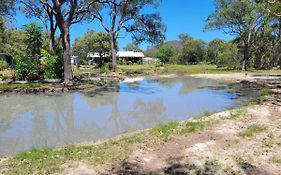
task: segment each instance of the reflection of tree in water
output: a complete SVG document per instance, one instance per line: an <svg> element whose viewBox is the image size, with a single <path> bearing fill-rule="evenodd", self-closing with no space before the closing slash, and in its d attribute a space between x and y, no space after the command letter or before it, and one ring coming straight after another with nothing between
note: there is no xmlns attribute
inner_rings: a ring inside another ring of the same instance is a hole
<svg viewBox="0 0 281 175"><path fill-rule="evenodd" d="M91 139L94 136L102 135L97 123L87 123L75 128L75 114L74 112L75 94L64 94L56 96L34 95L12 95L6 98L0 100L0 108L1 112L0 121L0 141L4 143L0 148L4 149L0 153L1 154L8 152L19 151L23 151L23 149L29 149L33 147L44 146L42 147L60 145L67 143L72 143L84 141ZM5 133L13 133L11 135Z"/></svg>
<svg viewBox="0 0 281 175"><path fill-rule="evenodd" d="M163 101L159 99L154 101L149 102L145 102L142 100L137 100L134 105L134 109L130 112L128 114L129 119L134 121L134 125L135 124L138 125L133 127L140 128L147 128L152 126L158 124L166 122L166 117L167 119L166 112L166 108Z"/></svg>
<svg viewBox="0 0 281 175"><path fill-rule="evenodd" d="M179 95L187 95L187 94L205 87L209 86L213 86L215 85L214 81L213 81L206 79L190 78L182 78L181 83L182 81L182 85L181 88L179 92Z"/></svg>
<svg viewBox="0 0 281 175"><path fill-rule="evenodd" d="M171 78L162 78L157 80L157 81L160 85L164 87L171 88L178 84L182 85L181 86L180 89L178 93L180 95L187 95L187 94L200 89L204 87L211 86L215 86L218 84L211 80L205 79L194 78L190 77L182 76L183 77Z"/></svg>
<svg viewBox="0 0 281 175"><path fill-rule="evenodd" d="M100 106L110 105L111 107L111 113L107 120L105 121L104 125L101 129L105 131L110 131L113 133L120 133L125 132L126 128L130 127L126 119L122 118L122 116L119 110L118 103L119 93L119 89L117 88L113 88L112 87L111 92L98 92L98 94L94 95L95 94L90 94L82 95L82 96L89 105L94 109ZM93 97L96 99L91 98L89 97Z"/></svg>
<svg viewBox="0 0 281 175"><path fill-rule="evenodd" d="M47 105L48 104L48 100L41 100L42 98L41 96L31 95L2 95L0 99L0 108L1 112L0 121L0 132L3 132L9 128L13 122L17 120L21 117L23 113L30 112L37 108L42 108L42 107Z"/></svg>

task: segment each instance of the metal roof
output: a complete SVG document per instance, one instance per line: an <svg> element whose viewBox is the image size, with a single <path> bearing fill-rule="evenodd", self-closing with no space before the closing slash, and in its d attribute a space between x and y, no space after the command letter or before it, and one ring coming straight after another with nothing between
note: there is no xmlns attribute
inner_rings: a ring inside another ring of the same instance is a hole
<svg viewBox="0 0 281 175"><path fill-rule="evenodd" d="M132 58L130 57L134 57L143 58L144 56L143 52L139 52L125 51L119 51L118 53L117 51L117 56L120 57L124 58L128 57Z"/></svg>

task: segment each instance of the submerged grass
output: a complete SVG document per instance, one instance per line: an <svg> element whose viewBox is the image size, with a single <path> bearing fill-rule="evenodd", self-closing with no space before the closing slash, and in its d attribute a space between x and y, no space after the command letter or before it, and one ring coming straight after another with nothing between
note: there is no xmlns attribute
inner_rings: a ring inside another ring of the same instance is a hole
<svg viewBox="0 0 281 175"><path fill-rule="evenodd" d="M262 132L266 130L266 127L263 125L253 124L255 125L251 125L248 127L247 128L245 131L239 133L240 136L243 137L250 137L254 136L254 135Z"/></svg>

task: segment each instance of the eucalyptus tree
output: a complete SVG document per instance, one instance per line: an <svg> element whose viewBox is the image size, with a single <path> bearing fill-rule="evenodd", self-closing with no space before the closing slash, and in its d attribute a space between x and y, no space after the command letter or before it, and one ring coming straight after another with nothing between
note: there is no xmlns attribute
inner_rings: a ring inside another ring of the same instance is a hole
<svg viewBox="0 0 281 175"><path fill-rule="evenodd" d="M241 42L240 48L241 48L243 53L242 66L242 70L247 70L248 66L248 62L251 57L250 53L254 43L258 41L257 33L263 28L264 23L265 3L254 0L215 0L216 7L216 11L212 14L208 16L207 21L206 29L221 29L226 33L231 34L237 37Z"/></svg>
<svg viewBox="0 0 281 175"><path fill-rule="evenodd" d="M128 44L123 48L126 52L127 51L141 52L143 51L136 45L137 44L132 43Z"/></svg>
<svg viewBox="0 0 281 175"><path fill-rule="evenodd" d="M0 15L1 19L3 17L11 17L13 16L15 12L15 7L14 9L16 2L17 4L17 0L1 0L0 3Z"/></svg>
<svg viewBox="0 0 281 175"><path fill-rule="evenodd" d="M26 3L27 6L33 7L38 6L43 8L40 9L45 11L44 13L39 11L38 17L43 15L43 18L47 14L49 22L52 23L53 18L61 34L61 41L63 50L64 68L64 83L67 85L73 85L73 75L71 65L71 58L70 35L70 27L74 24L79 23L86 19L86 18L89 13L91 5L92 7L96 1L92 1L90 2L86 0L32 0L31 3ZM35 14L38 8L34 9L32 8L28 9L29 10L35 10ZM55 28L50 27L53 29Z"/></svg>
<svg viewBox="0 0 281 175"><path fill-rule="evenodd" d="M21 8L21 9L25 14L27 18L31 18L35 17L41 21L44 25L47 32L48 32L49 46L49 50L53 52L54 52L56 47L58 43L55 39L55 34L57 29L57 25L55 19L54 13L54 9L49 7L47 3L42 3L38 0L20 0L19 2L24 5Z"/></svg>
<svg viewBox="0 0 281 175"><path fill-rule="evenodd" d="M165 37L164 33L167 27L162 23L161 18L159 13L145 13L145 9L150 7L157 8L160 3L160 0L99 0L100 6L101 8L94 6L92 10L92 18L98 20L101 25L104 29L109 35L110 39L112 60L112 67L115 72L117 65L117 60L116 56L117 48L117 41L121 31L129 32L132 36L132 39L138 44L142 42L148 42L153 44L157 44L163 41ZM108 12L108 16L101 15ZM109 18L109 24L107 22Z"/></svg>

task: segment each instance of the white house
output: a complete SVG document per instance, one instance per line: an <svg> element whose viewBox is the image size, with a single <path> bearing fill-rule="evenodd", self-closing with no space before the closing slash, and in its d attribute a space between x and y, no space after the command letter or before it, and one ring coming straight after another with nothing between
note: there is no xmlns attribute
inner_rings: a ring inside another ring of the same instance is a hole
<svg viewBox="0 0 281 175"><path fill-rule="evenodd" d="M142 52L125 51L124 51L119 51L118 53L117 51L117 56L120 60L122 62L126 61L130 61L132 63L137 63L141 61L142 61L142 60L144 57L144 53Z"/></svg>
<svg viewBox="0 0 281 175"><path fill-rule="evenodd" d="M128 65L128 61L130 63L136 63L141 62L144 57L144 53L142 52L124 51L119 51L118 53L117 51L117 56L121 62L121 63L125 63L125 61ZM95 64L99 61L97 61L100 57L100 53L96 52L89 52L87 55L88 60L88 64L91 65ZM105 58L110 57L110 55L108 54L102 54L102 57Z"/></svg>
<svg viewBox="0 0 281 175"><path fill-rule="evenodd" d="M101 58L99 57L105 58L109 57L109 55L104 53L101 54L101 56L99 52L89 52L87 55L88 60L88 64L91 65L95 64L99 61L97 60Z"/></svg>
<svg viewBox="0 0 281 175"><path fill-rule="evenodd" d="M145 64L153 64L151 63L155 62L160 60L156 58L144 57L146 58L142 58L142 63Z"/></svg>

